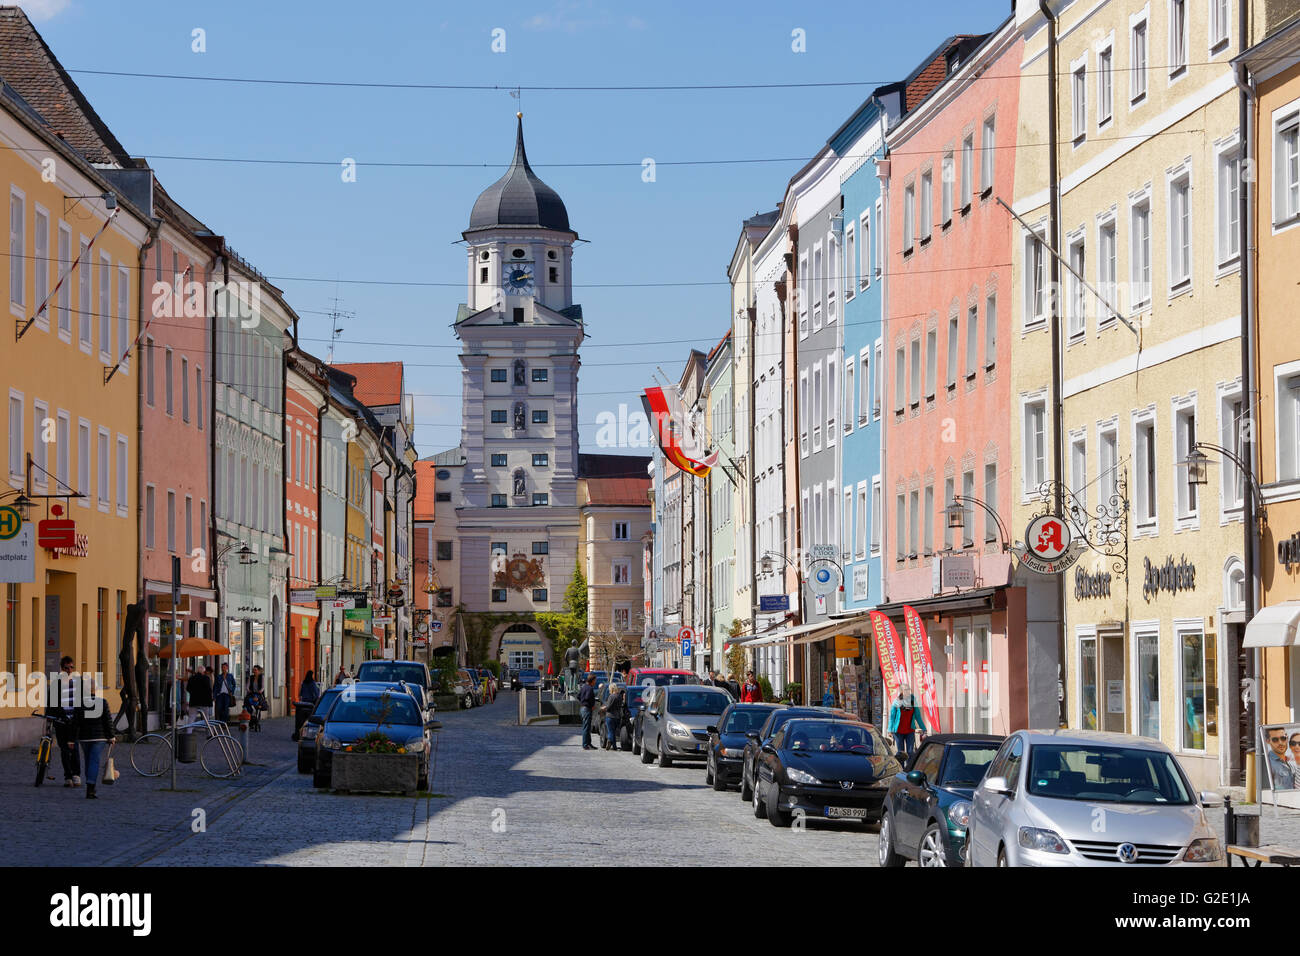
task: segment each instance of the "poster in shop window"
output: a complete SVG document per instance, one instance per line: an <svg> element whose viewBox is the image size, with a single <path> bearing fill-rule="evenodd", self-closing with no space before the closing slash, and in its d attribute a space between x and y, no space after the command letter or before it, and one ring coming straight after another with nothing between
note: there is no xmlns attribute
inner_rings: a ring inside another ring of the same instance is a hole
<svg viewBox="0 0 1300 956"><path fill-rule="evenodd" d="M911 656L917 678L915 690L920 698L926 723L930 733L941 733L936 687L928 638L923 621L917 611L909 605L903 605L904 616Z"/></svg>

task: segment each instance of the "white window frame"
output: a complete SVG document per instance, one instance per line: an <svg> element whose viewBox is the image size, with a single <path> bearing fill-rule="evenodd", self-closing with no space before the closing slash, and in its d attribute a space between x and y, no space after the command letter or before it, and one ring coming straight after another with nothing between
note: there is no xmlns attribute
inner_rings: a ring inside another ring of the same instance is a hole
<svg viewBox="0 0 1300 956"><path fill-rule="evenodd" d="M1068 465L1070 477L1070 485L1083 510L1087 512L1088 489L1087 468L1087 428L1070 432L1069 457Z"/></svg>
<svg viewBox="0 0 1300 956"><path fill-rule="evenodd" d="M911 254L916 241L915 230L915 222L916 184L912 182L904 185L903 216L903 249L904 255Z"/></svg>
<svg viewBox="0 0 1300 956"><path fill-rule="evenodd" d="M1098 459L1097 478L1099 501L1109 503L1118 493L1120 463L1119 458L1119 436L1117 419L1113 418L1097 424L1098 450ZM1111 460L1107 468L1107 451L1108 447Z"/></svg>
<svg viewBox="0 0 1300 956"><path fill-rule="evenodd" d="M156 485L147 482L145 486L144 527L144 545L147 550L154 550L156 543Z"/></svg>
<svg viewBox="0 0 1300 956"><path fill-rule="evenodd" d="M991 114L983 118L981 129L981 198L992 193L996 172L995 154L996 148L996 114Z"/></svg>
<svg viewBox="0 0 1300 956"><path fill-rule="evenodd" d="M918 235L918 242L925 245L932 237L933 213L933 166L923 170L920 176L920 186L918 194L917 222L919 230Z"/></svg>
<svg viewBox="0 0 1300 956"><path fill-rule="evenodd" d="M114 300L112 294L112 281L114 269L111 257L102 251L99 261L97 302L98 312L98 347L100 363L110 366L112 359L114 330L113 313Z"/></svg>
<svg viewBox="0 0 1300 956"><path fill-rule="evenodd" d="M1129 69L1130 83L1129 102L1130 110L1146 101L1149 92L1150 50L1150 26L1149 3L1129 18ZM1141 39L1141 67L1137 67L1139 35Z"/></svg>
<svg viewBox="0 0 1300 956"><path fill-rule="evenodd" d="M947 326L946 345L947 349L946 362L946 385L949 391L954 391L960 375L959 371L960 329L960 313L956 312L949 315Z"/></svg>
<svg viewBox="0 0 1300 956"><path fill-rule="evenodd" d="M48 444L44 440L44 421L49 418L48 402L34 398L32 403L33 411L32 420L33 424L32 441L32 460L35 467L32 472L32 482L35 487L43 491L47 488L47 480L46 472L49 466Z"/></svg>
<svg viewBox="0 0 1300 956"><path fill-rule="evenodd" d="M1274 163L1271 177L1273 181L1272 228L1273 235L1300 224L1300 98L1272 112L1271 122ZM1282 144L1283 135L1294 132L1295 146L1289 157Z"/></svg>
<svg viewBox="0 0 1300 956"><path fill-rule="evenodd" d="M1205 652L1206 648L1206 631L1205 620L1201 618L1193 619L1175 619L1173 623L1173 650L1176 663L1177 701L1188 701L1187 690L1184 683L1183 658L1183 636L1191 634L1199 634L1201 638L1201 665L1203 682L1207 684L1210 676L1206 672ZM1179 753L1194 754L1204 754L1208 752L1209 734L1207 729L1202 730L1204 746L1198 749L1191 747L1185 737L1187 725L1184 707L1180 706L1177 710L1179 715L1177 748ZM1205 697L1207 708L1210 702L1208 694L1205 690ZM1216 641L1216 659L1218 655L1218 647Z"/></svg>
<svg viewBox="0 0 1300 956"><path fill-rule="evenodd" d="M1133 413L1131 425L1132 457L1134 472L1134 537L1153 535L1159 533L1159 461L1152 461L1147 469L1143 469L1144 453L1157 460L1159 456L1159 433L1154 406ZM1149 451L1142 446L1142 435L1148 427L1152 430L1152 447ZM1151 486L1146 487L1149 474Z"/></svg>
<svg viewBox="0 0 1300 956"><path fill-rule="evenodd" d="M954 215L954 182L956 177L955 158L953 151L949 149L943 156L940 167L941 181L941 221L943 228L949 227Z"/></svg>
<svg viewBox="0 0 1300 956"><path fill-rule="evenodd" d="M1048 320L1050 290L1049 285L1048 249L1045 231L1036 230L1032 232L1022 232L1024 253L1024 328L1028 330L1040 327Z"/></svg>
<svg viewBox="0 0 1300 956"><path fill-rule="evenodd" d="M113 482L113 466L108 454L112 446L112 437L102 424L95 433L95 500L102 512L108 515L110 499L109 490Z"/></svg>
<svg viewBox="0 0 1300 956"><path fill-rule="evenodd" d="M870 520L871 494L867 481L858 481L855 492L857 512L855 516L854 555L857 560L866 559L869 548L874 555L878 553L879 547L877 541L873 541L871 533L873 525Z"/></svg>
<svg viewBox="0 0 1300 956"><path fill-rule="evenodd" d="M961 209L964 216L968 212L972 204L974 192L974 174L975 134L973 128L963 133L961 160L961 180L962 184L961 195Z"/></svg>
<svg viewBox="0 0 1300 956"><path fill-rule="evenodd" d="M9 224L9 277L11 314L18 318L26 319L27 292L26 273L27 260L26 251L27 202L25 193L11 184L10 193ZM19 222L15 230L15 218Z"/></svg>
<svg viewBox="0 0 1300 956"><path fill-rule="evenodd" d="M1188 479L1188 469L1178 464L1187 458L1193 442L1199 438L1201 425L1195 391L1188 396L1176 397L1171 400L1171 418L1173 429L1173 456L1172 465L1175 494L1174 527L1176 531L1194 529L1199 526L1199 510L1204 496L1199 488L1194 491ZM1195 434L1191 442L1186 441L1184 435L1184 421L1190 414ZM1197 502L1193 508L1191 501L1193 494Z"/></svg>
<svg viewBox="0 0 1300 956"><path fill-rule="evenodd" d="M894 413L901 413L905 410L907 393L906 388L907 348L906 343L900 343L895 350L894 375Z"/></svg>
<svg viewBox="0 0 1300 956"><path fill-rule="evenodd" d="M70 481L71 477L70 470L72 446L72 437L71 420L69 412L63 409L58 409L56 415L56 450L55 483L60 491L66 491L71 489Z"/></svg>
<svg viewBox="0 0 1300 956"><path fill-rule="evenodd" d="M50 274L51 236L50 226L51 218L47 209L38 203L33 202L33 240L32 255L33 267L32 310L38 309L46 301L49 291L52 286ZM35 325L41 331L48 332L50 327L50 309L47 302L45 309L37 315ZM41 241L42 223L45 241Z"/></svg>
<svg viewBox="0 0 1300 956"><path fill-rule="evenodd" d="M918 408L921 401L921 375L922 371L921 338L918 334L909 339L908 349L909 361L908 369L910 377L908 395L910 408Z"/></svg>
<svg viewBox="0 0 1300 956"><path fill-rule="evenodd" d="M859 258L859 289L865 290L869 287L873 276L873 248L872 244L873 234L870 209L862 213L859 222L860 227Z"/></svg>
<svg viewBox="0 0 1300 956"><path fill-rule="evenodd" d="M827 448L836 445L839 424L838 420L838 413L841 401L838 390L838 363L834 354L826 358L825 377L825 411L826 421L824 441Z"/></svg>
<svg viewBox="0 0 1300 956"><path fill-rule="evenodd" d="M1099 132L1114 120L1114 74L1115 50L1112 32L1097 49L1097 67L1096 71L1097 87L1097 128Z"/></svg>
<svg viewBox="0 0 1300 956"><path fill-rule="evenodd" d="M93 325L93 316L92 299L94 286L91 270L93 261L88 252L88 239L82 236L77 247L79 264L77 268L78 302L78 340L81 351L88 355L92 353Z"/></svg>
<svg viewBox="0 0 1300 956"><path fill-rule="evenodd" d="M71 281L64 281L55 298L54 304L58 315L57 325L59 340L69 345L72 340ZM72 234L68 225L60 220L55 239L55 276L63 275L72 256Z"/></svg>
<svg viewBox="0 0 1300 956"><path fill-rule="evenodd" d="M1087 310L1088 294L1083 283L1076 275L1086 275L1086 251L1085 230L1081 228L1066 236L1066 258L1071 268L1065 271L1067 293L1065 297L1067 342L1079 341L1087 335Z"/></svg>
<svg viewBox="0 0 1300 956"><path fill-rule="evenodd" d="M1245 407L1242 395L1240 378L1229 384L1219 384L1217 391L1218 429L1218 443L1240 457L1240 430L1234 427L1233 404L1242 404L1241 417L1245 421ZM1220 524L1233 520L1241 520L1244 513L1245 478L1240 469L1225 456L1220 456Z"/></svg>
<svg viewBox="0 0 1300 956"><path fill-rule="evenodd" d="M1174 85L1188 73L1191 19L1189 5L1192 0L1167 0L1168 7L1167 20L1168 53L1167 64L1169 75L1169 86Z"/></svg>
<svg viewBox="0 0 1300 956"><path fill-rule="evenodd" d="M808 307L808 283L809 279L808 264L808 257L805 253L799 260L799 280L796 284L796 291L798 295L799 336L801 340L807 338L809 334Z"/></svg>
<svg viewBox="0 0 1300 956"><path fill-rule="evenodd" d="M843 433L847 435L853 432L856 419L855 403L858 397L858 388L856 378L856 358L851 355L845 360L843 374L843 407L841 411L843 426Z"/></svg>
<svg viewBox="0 0 1300 956"><path fill-rule="evenodd" d="M881 476L877 474L872 479L871 485L870 512L870 524L868 530L869 552L872 557L879 558L881 554L882 509L883 509Z"/></svg>
<svg viewBox="0 0 1300 956"><path fill-rule="evenodd" d="M820 360L811 367L811 390L812 402L810 414L811 450L814 454L822 449L822 433L824 425L824 402L822 368Z"/></svg>
<svg viewBox="0 0 1300 956"><path fill-rule="evenodd" d="M1211 59L1229 49L1232 35L1232 0L1208 0L1207 34L1208 38L1208 52Z"/></svg>
<svg viewBox="0 0 1300 956"><path fill-rule="evenodd" d="M1096 221L1096 270L1097 288L1107 304L1105 308L1098 302L1097 330L1107 327L1115 321L1119 304L1115 301L1118 294L1118 222L1115 207L1098 215ZM1107 253L1105 235L1108 230L1110 234L1109 247L1109 257Z"/></svg>
<svg viewBox="0 0 1300 956"><path fill-rule="evenodd" d="M1167 269L1168 293L1170 298L1191 291L1194 271L1194 242L1195 228L1193 206L1194 202L1191 161L1188 157L1182 164L1167 171L1166 178L1166 199L1168 211L1166 227Z"/></svg>
<svg viewBox="0 0 1300 956"><path fill-rule="evenodd" d="M1077 148L1085 142L1088 128L1087 96L1088 80L1088 54L1086 50L1081 56L1070 64L1071 113L1073 146Z"/></svg>
<svg viewBox="0 0 1300 956"><path fill-rule="evenodd" d="M851 222L846 225L845 232L845 260L848 271L847 281L845 283L845 301L847 302L853 299L857 291L859 275L858 270L859 266L856 239L855 225Z"/></svg>
<svg viewBox="0 0 1300 956"><path fill-rule="evenodd" d="M16 488L24 488L25 476L25 435L27 408L24 393L10 387L8 394L9 398L7 407L8 423L8 453L7 458L10 485Z"/></svg>
<svg viewBox="0 0 1300 956"><path fill-rule="evenodd" d="M998 318L997 295L996 289L990 289L986 294L984 299L985 323L985 331L984 342L985 356L984 365L985 371L990 371L996 366L997 356L997 338Z"/></svg>
<svg viewBox="0 0 1300 956"><path fill-rule="evenodd" d="M89 509L91 497L90 480L91 476L90 461L93 429L90 420L79 417L77 434L78 470L78 486L76 490L82 496L76 499L81 507Z"/></svg>
<svg viewBox="0 0 1300 956"><path fill-rule="evenodd" d="M808 369L802 369L799 376L800 404L799 410L800 428L800 457L806 457L809 453L809 423L811 418L809 405L810 397L810 377Z"/></svg>
<svg viewBox="0 0 1300 956"><path fill-rule="evenodd" d="M1240 270L1240 221L1241 153L1239 137L1235 134L1215 144L1215 181L1214 185L1215 225L1215 252L1216 278Z"/></svg>
<svg viewBox="0 0 1300 956"><path fill-rule="evenodd" d="M927 330L925 340L925 398L927 402L931 402L935 399L937 384L937 358L938 348L937 327Z"/></svg>
<svg viewBox="0 0 1300 956"><path fill-rule="evenodd" d="M112 357L114 362L120 361L117 374L128 374L130 367L130 347L132 340L130 333L131 310L129 305L130 295L130 275L127 267L119 265L117 269L117 312L119 339L117 354Z"/></svg>
<svg viewBox="0 0 1300 956"><path fill-rule="evenodd" d="M825 264L821 242L816 242L813 247L811 259L812 263L812 271L809 277L812 297L812 331L820 331L823 323L825 292Z"/></svg>
<svg viewBox="0 0 1300 956"><path fill-rule="evenodd" d="M1300 374L1300 360L1275 366L1273 372L1274 383L1275 425L1274 432L1276 481L1292 483L1300 481L1300 394L1293 400L1285 383Z"/></svg>
<svg viewBox="0 0 1300 956"><path fill-rule="evenodd" d="M1130 231L1129 256L1130 304L1130 314L1137 315L1152 308L1153 299L1152 287L1154 232L1154 213L1150 188L1148 187L1131 196L1129 202L1129 217ZM1137 214L1143 208L1146 213L1146 236L1145 263L1139 253ZM1140 273L1144 266L1146 271L1145 288ZM1144 289L1146 295L1139 299L1137 294Z"/></svg>
<svg viewBox="0 0 1300 956"><path fill-rule="evenodd" d="M127 436L118 432L115 443L117 463L116 498L116 512L119 517L126 517L129 509L129 442Z"/></svg>
<svg viewBox="0 0 1300 956"><path fill-rule="evenodd" d="M1044 389L1022 396L1020 417L1022 462L1022 502L1027 502L1037 495L1040 484L1048 478L1048 451L1050 444L1049 424L1047 417L1047 397ZM1037 435L1031 430L1031 409L1036 410L1039 417ZM1041 442L1041 448L1035 448L1036 442Z"/></svg>

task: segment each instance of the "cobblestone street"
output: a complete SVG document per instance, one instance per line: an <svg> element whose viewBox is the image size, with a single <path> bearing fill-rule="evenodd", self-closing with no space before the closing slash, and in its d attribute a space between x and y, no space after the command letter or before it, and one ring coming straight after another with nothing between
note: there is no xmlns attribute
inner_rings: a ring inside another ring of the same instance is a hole
<svg viewBox="0 0 1300 956"><path fill-rule="evenodd" d="M84 790L63 788L60 768L40 790L31 786L32 758L26 747L0 752L0 800L6 808L0 834L7 865L96 865L119 866L253 865L426 866L489 864L556 865L600 862L615 865L761 864L780 865L875 865L876 835L857 824L812 821L805 830L779 830L754 816L734 791L720 794L705 786L701 767L644 765L629 753L583 752L575 728L546 725L515 726L515 696L505 694L492 706L440 715L432 795L415 798L341 795L313 790L309 777L296 773L290 720L269 721L251 740L253 764L236 784L209 779L194 764L181 767L177 793L166 790L166 778L146 779L133 773L125 747L118 747L119 784L99 789L101 800L85 801ZM1300 836L1300 814L1267 808L1262 825L1263 842L1295 843ZM203 810L207 828L194 832L195 810ZM1221 828L1222 812L1211 811L1211 820Z"/></svg>

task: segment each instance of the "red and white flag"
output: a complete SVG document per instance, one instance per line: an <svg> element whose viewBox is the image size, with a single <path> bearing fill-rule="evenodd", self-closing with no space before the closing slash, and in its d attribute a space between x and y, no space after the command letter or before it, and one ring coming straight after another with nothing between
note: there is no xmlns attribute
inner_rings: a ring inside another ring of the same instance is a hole
<svg viewBox="0 0 1300 956"><path fill-rule="evenodd" d="M915 670L916 680L913 686L918 690L927 727L931 734L941 732L936 687L928 638L922 618L914 608L905 604L903 610L912 662Z"/></svg>

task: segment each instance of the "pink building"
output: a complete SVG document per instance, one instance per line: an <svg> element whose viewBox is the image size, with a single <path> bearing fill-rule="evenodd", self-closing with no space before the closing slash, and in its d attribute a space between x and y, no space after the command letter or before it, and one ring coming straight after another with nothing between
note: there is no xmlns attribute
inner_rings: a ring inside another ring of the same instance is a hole
<svg viewBox="0 0 1300 956"><path fill-rule="evenodd" d="M918 103L909 88L907 115L889 135L886 164L888 237L882 384L885 425L882 485L884 594L881 610L892 618L906 645L902 606L912 605L924 621L938 686L941 730L1004 733L1026 724L1032 651L1025 639L1025 593L1013 580L1014 564L1003 529L1011 513L1011 442L1010 343L1012 234L1010 215L996 200L1012 198L1022 42L1011 20L987 37L951 37L939 62L943 69L916 77L930 87ZM955 501L961 510L961 527L950 528L944 508Z"/></svg>
<svg viewBox="0 0 1300 956"><path fill-rule="evenodd" d="M171 595L172 557L180 557L182 601L188 599L189 611L178 612L179 636L214 637L217 614L213 575L216 560L210 527L212 422L211 298L205 293L214 256L210 249L221 241L171 199L155 179L154 213L163 223L148 253L143 277L143 322L148 322L139 354L140 432L147 439L139 443L140 571L147 612L146 633L151 643L170 638L171 612L157 599Z"/></svg>
<svg viewBox="0 0 1300 956"><path fill-rule="evenodd" d="M311 589L321 582L319 522L320 498L320 420L328 390L323 364L304 353L290 352L286 377L284 434L286 463L285 474L285 525L289 565L289 589ZM317 681L332 679L333 674L322 674L323 665L318 650L319 605L315 600L294 602L290 600L289 640L287 644L287 687L295 694L306 673L313 670Z"/></svg>

